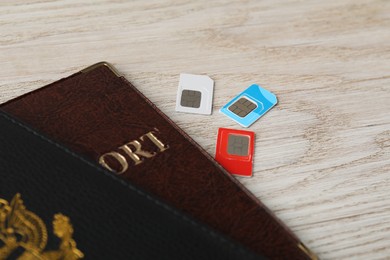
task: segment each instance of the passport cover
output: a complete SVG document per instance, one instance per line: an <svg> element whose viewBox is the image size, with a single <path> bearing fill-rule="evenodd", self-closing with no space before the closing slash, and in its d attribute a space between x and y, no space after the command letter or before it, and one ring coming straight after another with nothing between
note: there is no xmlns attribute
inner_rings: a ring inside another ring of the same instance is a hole
<svg viewBox="0 0 390 260"><path fill-rule="evenodd" d="M0 110L0 259L10 259L49 260L62 259L66 260L79 259L212 259L254 259L266 259L256 255L163 203L136 187L120 179L106 171L4 114Z"/></svg>
<svg viewBox="0 0 390 260"><path fill-rule="evenodd" d="M150 101L112 67L106 61L89 67L77 73L10 101L1 106L5 111L30 125L74 151L90 159L115 172L125 180L146 190L171 205L192 216L218 231L240 242L253 251L275 259L289 258L294 259L315 259L315 256L256 198L252 195L228 173L206 152L168 118Z"/></svg>

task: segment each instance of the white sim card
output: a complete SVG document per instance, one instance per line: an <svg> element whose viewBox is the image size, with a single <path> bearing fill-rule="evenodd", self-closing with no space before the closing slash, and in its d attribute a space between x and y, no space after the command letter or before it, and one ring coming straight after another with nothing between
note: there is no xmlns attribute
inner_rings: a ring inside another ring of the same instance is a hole
<svg viewBox="0 0 390 260"><path fill-rule="evenodd" d="M176 104L176 111L190 113L205 114L210 115L212 112L213 95L214 85L214 81L209 77L205 75L197 75L181 73L180 78L177 95Z"/></svg>

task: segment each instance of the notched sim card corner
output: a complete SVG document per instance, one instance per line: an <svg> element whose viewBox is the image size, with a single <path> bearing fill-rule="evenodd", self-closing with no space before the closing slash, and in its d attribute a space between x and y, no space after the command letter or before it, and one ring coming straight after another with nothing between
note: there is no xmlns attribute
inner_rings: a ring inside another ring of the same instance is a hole
<svg viewBox="0 0 390 260"><path fill-rule="evenodd" d="M230 101L224 106L219 111L224 114L238 123L244 127L248 127L251 125L262 116L270 109L277 104L277 100L276 95L269 91L263 88L256 84L253 84Z"/></svg>
<svg viewBox="0 0 390 260"><path fill-rule="evenodd" d="M205 75L198 75L182 73L180 75L180 79L177 93L176 106L175 110L179 112L193 113L200 114L210 115L212 113L214 82L211 78Z"/></svg>

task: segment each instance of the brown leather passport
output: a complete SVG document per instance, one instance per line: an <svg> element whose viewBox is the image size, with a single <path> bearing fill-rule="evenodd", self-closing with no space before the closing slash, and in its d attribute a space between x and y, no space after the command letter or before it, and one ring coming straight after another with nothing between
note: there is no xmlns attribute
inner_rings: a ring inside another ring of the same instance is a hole
<svg viewBox="0 0 390 260"><path fill-rule="evenodd" d="M253 251L264 255L272 259L312 259L316 258L261 202L252 195L228 173L208 154L111 66L107 63L103 62L89 67L77 73L5 103L0 106L5 111L68 147L75 152L95 161L115 174L157 196L165 202L194 217L216 230L234 239Z"/></svg>

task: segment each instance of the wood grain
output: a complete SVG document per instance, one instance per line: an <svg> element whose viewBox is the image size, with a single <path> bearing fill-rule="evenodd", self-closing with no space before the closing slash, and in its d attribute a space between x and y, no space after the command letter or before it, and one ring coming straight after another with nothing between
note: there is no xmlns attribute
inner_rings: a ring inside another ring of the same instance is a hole
<svg viewBox="0 0 390 260"><path fill-rule="evenodd" d="M279 104L250 128L257 135L253 178L238 179L247 187L284 221L305 243L323 259L390 259L390 5L390 1L383 0L371 1L355 0L333 1L254 1L87 1L17 1L0 2L0 103L75 72L102 59L109 61L211 154L214 154L217 129L221 127L242 128L218 112L219 108L252 83L258 83L278 95ZM181 72L207 74L215 80L214 113L210 116L183 114L174 111L178 77Z"/></svg>

